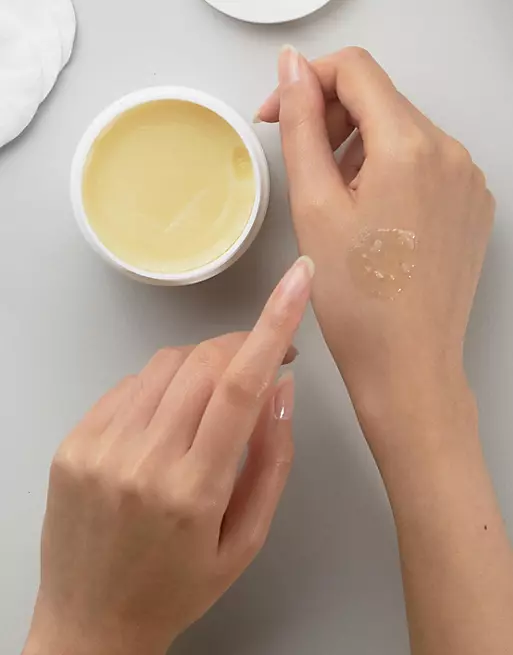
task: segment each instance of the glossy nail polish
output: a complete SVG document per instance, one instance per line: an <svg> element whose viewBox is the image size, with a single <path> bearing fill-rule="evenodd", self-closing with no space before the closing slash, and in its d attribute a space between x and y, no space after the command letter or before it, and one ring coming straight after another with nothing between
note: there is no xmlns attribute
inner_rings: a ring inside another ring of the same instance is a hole
<svg viewBox="0 0 513 655"><path fill-rule="evenodd" d="M292 373L288 373L279 381L277 391L275 397L275 409L274 411L276 420L281 421L289 421L293 418L295 399L295 381Z"/></svg>

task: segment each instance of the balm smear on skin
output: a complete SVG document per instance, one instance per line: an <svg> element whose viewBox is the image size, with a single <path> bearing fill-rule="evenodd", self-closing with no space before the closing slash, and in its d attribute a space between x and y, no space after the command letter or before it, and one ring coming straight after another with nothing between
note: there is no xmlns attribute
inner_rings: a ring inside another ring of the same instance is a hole
<svg viewBox="0 0 513 655"><path fill-rule="evenodd" d="M181 274L203 266L221 257L241 236L251 216L256 196L256 183L251 157L240 136L225 120L210 110L190 102L174 100L159 100L144 104L122 114L102 132L93 145L86 164L83 181L83 200L89 223L104 246L125 263L151 273Z"/></svg>

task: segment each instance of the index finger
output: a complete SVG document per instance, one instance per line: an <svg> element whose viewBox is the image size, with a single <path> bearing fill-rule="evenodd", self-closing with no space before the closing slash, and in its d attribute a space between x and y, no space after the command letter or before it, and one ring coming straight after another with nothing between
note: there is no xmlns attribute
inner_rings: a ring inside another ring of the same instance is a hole
<svg viewBox="0 0 513 655"><path fill-rule="evenodd" d="M218 473L227 472L235 477L241 457L253 432L286 353L300 324L310 298L314 268L313 262L307 257L301 257L292 267L282 280L272 295L255 327L223 375L204 414L190 453L204 462L201 468Z"/></svg>
<svg viewBox="0 0 513 655"><path fill-rule="evenodd" d="M311 65L319 80L326 99L339 100L342 106L350 115L350 123L358 127L364 139L379 130L385 132L402 120L407 110L403 97L398 91L385 71L366 50L355 47L349 47L329 56L313 61ZM257 115L258 119L265 122L278 122L280 113L280 91L278 87L262 106ZM345 118L342 112L341 119Z"/></svg>

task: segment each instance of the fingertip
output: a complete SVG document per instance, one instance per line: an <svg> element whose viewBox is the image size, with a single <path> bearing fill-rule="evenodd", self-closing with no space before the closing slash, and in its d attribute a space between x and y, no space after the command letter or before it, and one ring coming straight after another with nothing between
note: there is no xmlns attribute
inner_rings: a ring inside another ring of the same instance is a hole
<svg viewBox="0 0 513 655"><path fill-rule="evenodd" d="M293 372L289 371L281 377L277 384L274 400L274 416L277 421L284 422L290 422L293 417L295 406L295 377Z"/></svg>
<svg viewBox="0 0 513 655"><path fill-rule="evenodd" d="M298 261L298 263L300 262L304 264L306 268L311 279L313 279L315 275L316 271L316 267L314 261L308 256L301 256Z"/></svg>
<svg viewBox="0 0 513 655"><path fill-rule="evenodd" d="M289 269L276 288L267 305L263 315L267 317L268 322L278 321L278 325L286 324L288 330L296 330L303 317L312 292L312 282L315 272L315 267L312 260L308 257L300 257Z"/></svg>
<svg viewBox="0 0 513 655"><path fill-rule="evenodd" d="M326 144L330 146L327 133L326 116L326 102L320 82L313 68L304 56L298 53L296 61L290 53L284 63L280 64L281 70L280 76L279 101L277 110L282 132L287 136L300 130L314 140L312 146L318 149L320 145L324 152ZM326 151L331 153L331 147Z"/></svg>
<svg viewBox="0 0 513 655"><path fill-rule="evenodd" d="M284 359L283 364L285 366L289 365L295 362L299 355L299 350L293 345L292 345L287 352L287 353Z"/></svg>
<svg viewBox="0 0 513 655"><path fill-rule="evenodd" d="M253 122L256 123L278 123L280 119L281 97L281 92L288 86L295 83L303 81L312 76L316 81L317 79L315 72L305 57L292 45L285 45L281 47L278 63L278 72L280 84L265 101L256 113ZM320 94L322 98L322 89L320 89Z"/></svg>
<svg viewBox="0 0 513 655"><path fill-rule="evenodd" d="M305 60L294 46L286 44L281 47L278 59L278 70L279 86L263 104L258 111L256 115L258 122L262 122L275 123L279 121L280 115L280 103L281 91L289 85L299 81L301 75L300 66L304 65Z"/></svg>
<svg viewBox="0 0 513 655"><path fill-rule="evenodd" d="M269 96L256 113L253 122L256 123L277 123L279 119L280 99L279 90L275 89L271 95Z"/></svg>
<svg viewBox="0 0 513 655"><path fill-rule="evenodd" d="M300 81L301 75L301 71L302 57L297 49L291 45L287 44L281 47L278 63L278 74L280 86L282 88Z"/></svg>

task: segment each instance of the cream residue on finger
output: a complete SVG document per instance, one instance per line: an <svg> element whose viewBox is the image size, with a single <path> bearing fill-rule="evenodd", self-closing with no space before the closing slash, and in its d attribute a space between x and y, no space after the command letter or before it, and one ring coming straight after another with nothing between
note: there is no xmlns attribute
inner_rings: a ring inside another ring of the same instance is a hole
<svg viewBox="0 0 513 655"><path fill-rule="evenodd" d="M351 248L348 254L348 266L356 287L365 293L374 297L392 300L402 293L413 276L416 264L417 239L414 232L396 228L381 228L372 230L365 230L360 233L357 243Z"/></svg>

